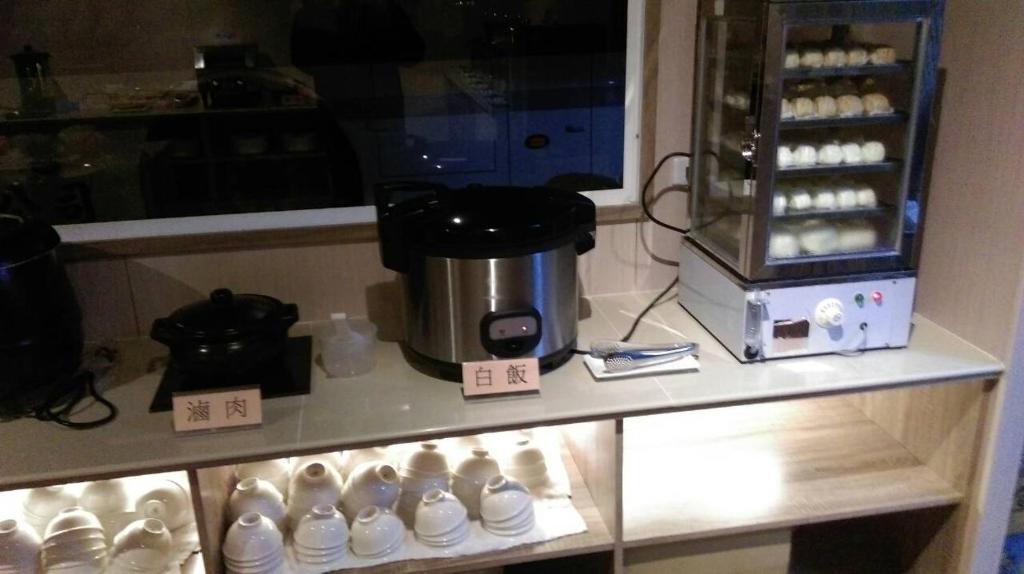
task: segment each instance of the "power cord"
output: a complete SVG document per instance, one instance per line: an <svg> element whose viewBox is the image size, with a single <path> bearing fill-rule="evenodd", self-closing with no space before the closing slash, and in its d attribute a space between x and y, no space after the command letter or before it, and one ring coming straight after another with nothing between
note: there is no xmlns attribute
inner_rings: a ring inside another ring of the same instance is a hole
<svg viewBox="0 0 1024 574"><path fill-rule="evenodd" d="M654 169L646 180L641 189L640 201L642 210L647 218L652 222L660 226L677 232L685 236L689 233L690 229L685 229L672 225L661 220L654 216L649 206L647 197L648 191L654 180L661 169L667 161L675 157L681 157L692 158L692 154L685 152L672 152L662 157L657 163Z"/></svg>
<svg viewBox="0 0 1024 574"><path fill-rule="evenodd" d="M641 207L646 217L652 222L660 226L677 232L685 236L690 230L671 225L656 217L652 212L648 203L648 191L654 180L664 165L671 159L675 157L693 158L691 154L686 152L671 152L660 159L653 170L647 178L641 188L640 201ZM620 342L628 342L636 332L644 318L678 283L678 277L675 277L638 315L625 335ZM572 349L572 353L580 355L590 355L588 351L577 349Z"/></svg>

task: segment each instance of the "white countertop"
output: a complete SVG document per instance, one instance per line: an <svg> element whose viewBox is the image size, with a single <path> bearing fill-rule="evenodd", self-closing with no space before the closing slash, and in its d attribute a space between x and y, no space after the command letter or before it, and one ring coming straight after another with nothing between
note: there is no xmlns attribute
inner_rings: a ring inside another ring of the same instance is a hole
<svg viewBox="0 0 1024 574"><path fill-rule="evenodd" d="M934 382L991 378L1000 374L1004 366L996 359L926 319L918 317L907 349L872 351L857 357L823 356L745 365L738 362L672 299L655 308L633 339L644 342L671 341L681 335L701 343L701 372L695 373L594 382L579 357L543 377L540 395L465 401L457 383L433 379L410 368L395 343L378 344L378 367L368 375L351 379L328 379L318 364L313 366L312 395L266 400L263 407L264 424L257 429L184 436L173 434L170 413L148 414L148 405L159 382L160 371L145 372L154 357L164 356L164 347L144 339L121 344L123 360L104 394L119 406L122 414L111 425L84 432L30 420L0 423L0 489L155 471L218 465L231 462L491 430L600 419L858 391ZM593 297L581 323L579 347L585 349L593 338L618 338L654 293Z"/></svg>

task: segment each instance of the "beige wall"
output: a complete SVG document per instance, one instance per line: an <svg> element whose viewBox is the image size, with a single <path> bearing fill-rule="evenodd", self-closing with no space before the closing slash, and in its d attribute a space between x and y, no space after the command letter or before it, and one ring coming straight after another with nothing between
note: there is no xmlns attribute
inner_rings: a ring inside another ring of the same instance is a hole
<svg viewBox="0 0 1024 574"><path fill-rule="evenodd" d="M204 298L215 288L227 287L237 291L267 294L298 305L303 321L327 320L331 312L346 312L354 316L370 316L381 322L395 321L398 301L392 284L394 274L380 266L377 242L364 242L131 258L119 258L71 263L69 270L84 311L87 336L94 340L147 335L153 320L165 316L182 305ZM597 234L597 248L580 259L579 274L583 291L592 295L633 291L641 286L648 259L643 252L637 223L628 222L600 225Z"/></svg>

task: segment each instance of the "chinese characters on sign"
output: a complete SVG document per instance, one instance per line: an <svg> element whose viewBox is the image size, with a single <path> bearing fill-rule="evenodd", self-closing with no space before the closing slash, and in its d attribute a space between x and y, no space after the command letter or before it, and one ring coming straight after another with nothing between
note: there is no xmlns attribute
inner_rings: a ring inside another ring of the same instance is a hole
<svg viewBox="0 0 1024 574"><path fill-rule="evenodd" d="M522 385L529 384L525 377L526 377L526 366L522 363L517 365L509 365L507 371L508 383L510 386L515 385Z"/></svg>
<svg viewBox="0 0 1024 574"><path fill-rule="evenodd" d="M540 377L538 359L525 359L504 360L463 363L463 391L465 396L486 395L509 393L518 393L540 390Z"/></svg>
<svg viewBox="0 0 1024 574"><path fill-rule="evenodd" d="M259 387L250 387L204 392L176 393L173 398L174 429L180 432L258 425L262 423L261 396Z"/></svg>
<svg viewBox="0 0 1024 574"><path fill-rule="evenodd" d="M230 420L234 415L245 419L247 415L246 401L235 396L233 399L225 403L226 417Z"/></svg>
<svg viewBox="0 0 1024 574"><path fill-rule="evenodd" d="M210 402L199 399L194 402L190 401L187 402L188 420L190 422L210 421Z"/></svg>

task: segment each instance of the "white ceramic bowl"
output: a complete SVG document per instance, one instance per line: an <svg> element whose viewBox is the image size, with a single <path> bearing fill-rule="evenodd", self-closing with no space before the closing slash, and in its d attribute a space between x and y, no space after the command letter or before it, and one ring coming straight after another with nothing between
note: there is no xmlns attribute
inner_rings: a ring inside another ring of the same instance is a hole
<svg viewBox="0 0 1024 574"><path fill-rule="evenodd" d="M401 476L416 479L427 479L439 477L447 477L449 473L447 458L438 448L437 444L433 442L422 442L419 449L408 453L402 463L400 469Z"/></svg>
<svg viewBox="0 0 1024 574"><path fill-rule="evenodd" d="M131 505L124 480L119 479L90 482L85 486L78 500L78 505L99 517L102 522L102 516L120 513L130 509Z"/></svg>
<svg viewBox="0 0 1024 574"><path fill-rule="evenodd" d="M335 470L338 474L344 478L344 458L342 450L335 452L329 452L292 458L291 463L293 475L299 472L305 467L312 463L318 462Z"/></svg>
<svg viewBox="0 0 1024 574"><path fill-rule="evenodd" d="M383 447L376 447L372 448L359 449L344 451L342 458L342 467L341 472L344 477L350 477L354 472L357 467L365 463L374 462L387 463L391 460L387 448Z"/></svg>
<svg viewBox="0 0 1024 574"><path fill-rule="evenodd" d="M384 508L390 508L398 499L400 492L398 472L390 465L378 462L367 462L358 466L349 477L342 490L342 507L346 518L350 521L354 520L359 511L368 506L378 506Z"/></svg>
<svg viewBox="0 0 1024 574"><path fill-rule="evenodd" d="M296 548L325 552L347 548L349 536L349 531L345 518L335 507L328 505L320 505L315 507L300 520L293 534L293 538Z"/></svg>
<svg viewBox="0 0 1024 574"><path fill-rule="evenodd" d="M28 524L11 519L0 521L0 573L5 571L29 574L36 574L39 569L39 558L42 542L37 532Z"/></svg>
<svg viewBox="0 0 1024 574"><path fill-rule="evenodd" d="M468 515L466 507L453 495L437 488L424 494L417 508L415 519L415 530L417 537L437 537L453 531L468 523Z"/></svg>
<svg viewBox="0 0 1024 574"><path fill-rule="evenodd" d="M449 491L449 480L446 475L432 478L414 478L400 477L400 483L401 489L399 498L395 508L398 515L408 528L414 528L415 514L423 495L427 492L435 489Z"/></svg>
<svg viewBox="0 0 1024 574"><path fill-rule="evenodd" d="M500 522L508 520L520 514L526 506L532 505L533 500L527 488L522 484L500 475L489 480L481 495L481 517L486 522Z"/></svg>
<svg viewBox="0 0 1024 574"><path fill-rule="evenodd" d="M448 491L450 482L448 475L438 476L430 478L410 478L404 476L400 477L399 484L402 492L410 491L416 493L417 503L421 494L433 489L439 489Z"/></svg>
<svg viewBox="0 0 1024 574"><path fill-rule="evenodd" d="M275 556L283 555L283 537L271 520L256 513L248 513L243 515L229 527L222 546L222 550L226 561L235 563L256 562Z"/></svg>
<svg viewBox="0 0 1024 574"><path fill-rule="evenodd" d="M240 481L249 478L258 478L271 482L287 501L289 483L291 475L291 466L288 459L272 459L268 460L240 464L235 466L235 476Z"/></svg>
<svg viewBox="0 0 1024 574"><path fill-rule="evenodd" d="M356 555L363 557L377 557L388 554L399 548L405 539L405 527L400 519L388 511L375 507L368 507L360 511L351 527L351 548Z"/></svg>
<svg viewBox="0 0 1024 574"><path fill-rule="evenodd" d="M39 534L43 535L48 524L62 509L69 507L76 506L78 499L63 486L51 486L31 489L23 501L23 512L27 521L36 529Z"/></svg>
<svg viewBox="0 0 1024 574"><path fill-rule="evenodd" d="M435 536L416 536L421 543L434 547L447 547L456 545L468 539L471 531L468 520L458 527L447 533Z"/></svg>
<svg viewBox="0 0 1024 574"><path fill-rule="evenodd" d="M304 467L292 477L290 488L290 496L287 507L287 513L290 527L294 528L302 517L311 511L315 506L324 505L337 506L341 500L342 480L336 470L320 462L313 462Z"/></svg>
<svg viewBox="0 0 1024 574"><path fill-rule="evenodd" d="M162 521L150 518L136 521L130 524L123 530L115 536L111 556L125 566L130 566L145 570L159 569L161 571L168 566L171 557L172 545L172 537L170 532Z"/></svg>
<svg viewBox="0 0 1024 574"><path fill-rule="evenodd" d="M76 563L58 564L51 567L46 570L47 574L100 574L104 572L106 567L106 560L91 561Z"/></svg>
<svg viewBox="0 0 1024 574"><path fill-rule="evenodd" d="M47 572L65 571L69 570L78 571L79 567L84 572L101 571L106 564L108 553L105 546L100 549L90 551L72 552L62 552L58 553L44 549L40 556L43 569Z"/></svg>
<svg viewBox="0 0 1024 574"><path fill-rule="evenodd" d="M229 518L232 522L248 512L256 512L272 520L281 532L285 532L287 521L287 510L283 496L272 483L258 478L248 478L239 482L230 496L228 504Z"/></svg>
<svg viewBox="0 0 1024 574"><path fill-rule="evenodd" d="M136 503L136 511L141 518L155 518L161 520L169 530L175 530L189 523L194 522L189 494L180 484L171 480L163 480L160 484L151 489L140 497Z"/></svg>
<svg viewBox="0 0 1024 574"><path fill-rule="evenodd" d="M102 525L95 515L78 506L72 506L61 510L50 522L47 526L44 536L44 540L48 540L52 537L59 534L68 534L83 529L93 529L102 530Z"/></svg>
<svg viewBox="0 0 1024 574"><path fill-rule="evenodd" d="M83 548L84 545L106 540L105 534L100 528L90 527L78 528L54 534L44 539L42 546L43 549L59 546L78 545Z"/></svg>
<svg viewBox="0 0 1024 574"><path fill-rule="evenodd" d="M506 468L526 468L545 465L545 457L542 451L538 448L528 439L523 439L518 442L515 449L509 457L507 463L503 466Z"/></svg>

